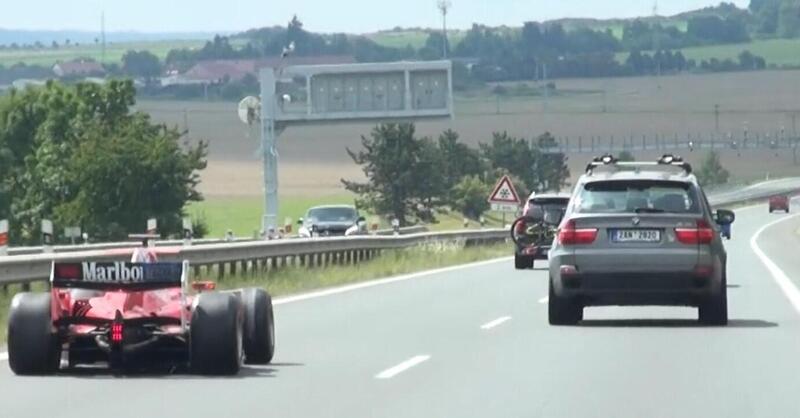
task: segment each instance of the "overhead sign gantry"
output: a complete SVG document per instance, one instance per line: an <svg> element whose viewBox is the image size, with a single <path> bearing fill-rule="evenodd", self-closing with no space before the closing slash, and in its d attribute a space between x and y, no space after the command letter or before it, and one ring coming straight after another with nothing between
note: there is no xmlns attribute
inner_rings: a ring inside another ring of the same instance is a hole
<svg viewBox="0 0 800 418"><path fill-rule="evenodd" d="M265 211L262 222L263 230L268 234L277 230L278 198L278 156L276 140L285 127L325 123L368 121L382 122L409 121L431 118L449 118L453 116L452 66L450 61L432 61L331 65L297 66L281 68L264 68L260 74L261 89L260 114L265 200ZM246 98L240 106L240 114L245 122L251 122L253 99Z"/></svg>

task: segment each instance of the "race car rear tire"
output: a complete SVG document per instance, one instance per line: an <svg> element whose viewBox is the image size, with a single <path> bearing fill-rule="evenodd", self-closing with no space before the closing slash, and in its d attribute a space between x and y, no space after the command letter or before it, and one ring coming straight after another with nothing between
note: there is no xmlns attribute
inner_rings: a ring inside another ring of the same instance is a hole
<svg viewBox="0 0 800 418"><path fill-rule="evenodd" d="M213 292L200 294L195 308L192 314L190 329L190 365L193 372L206 375L232 375L238 373L242 359L242 327L240 301L234 294Z"/></svg>
<svg viewBox="0 0 800 418"><path fill-rule="evenodd" d="M549 285L548 308L548 320L550 325L577 325L583 318L583 306L576 301L556 295L552 279L549 279Z"/></svg>
<svg viewBox="0 0 800 418"><path fill-rule="evenodd" d="M274 315L271 297L264 289L256 288L250 288L242 290L242 299L244 311L243 347L245 358L245 362L249 364L269 364L274 355L275 343Z"/></svg>
<svg viewBox="0 0 800 418"><path fill-rule="evenodd" d="M8 358L10 367L16 375L43 375L55 373L58 369L60 364L61 348L58 343L58 337L53 333L51 313L51 297L49 293L20 293L13 298L9 314L8 327Z"/></svg>
<svg viewBox="0 0 800 418"><path fill-rule="evenodd" d="M704 325L721 326L727 325L728 321L727 292L727 282L724 274L721 283L721 289L719 294L711 297L699 306L698 311L699 322Z"/></svg>

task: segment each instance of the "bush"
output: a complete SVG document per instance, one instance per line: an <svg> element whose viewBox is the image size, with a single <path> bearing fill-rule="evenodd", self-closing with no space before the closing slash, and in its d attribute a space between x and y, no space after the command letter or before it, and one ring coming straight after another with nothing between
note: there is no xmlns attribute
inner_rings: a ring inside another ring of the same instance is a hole
<svg viewBox="0 0 800 418"><path fill-rule="evenodd" d="M711 187L725 184L728 182L730 175L729 171L722 166L718 153L712 150L708 152L702 164L700 169L697 173L698 180L703 187Z"/></svg>
<svg viewBox="0 0 800 418"><path fill-rule="evenodd" d="M491 193L491 186L482 181L479 176L466 176L458 183L454 187L452 191L453 201L453 208L459 211L465 216L475 220L479 219L482 214L489 210L490 206L487 200L487 196Z"/></svg>

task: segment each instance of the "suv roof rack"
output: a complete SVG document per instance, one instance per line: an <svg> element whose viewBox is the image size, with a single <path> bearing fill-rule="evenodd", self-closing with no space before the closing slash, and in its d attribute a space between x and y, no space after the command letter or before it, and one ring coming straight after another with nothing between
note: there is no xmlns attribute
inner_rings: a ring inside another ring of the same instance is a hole
<svg viewBox="0 0 800 418"><path fill-rule="evenodd" d="M595 158L586 166L586 174L591 175L598 169L606 169L610 171L619 171L632 169L637 170L645 168L649 171L655 171L661 168L665 170L672 170L679 169L686 175L692 174L692 166L680 157L672 154L665 154L655 162L621 162L611 154L606 154Z"/></svg>

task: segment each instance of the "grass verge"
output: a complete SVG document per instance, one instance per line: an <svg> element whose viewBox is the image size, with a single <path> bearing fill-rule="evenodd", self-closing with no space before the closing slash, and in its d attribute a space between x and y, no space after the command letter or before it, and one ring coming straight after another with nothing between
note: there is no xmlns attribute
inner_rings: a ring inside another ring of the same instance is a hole
<svg viewBox="0 0 800 418"><path fill-rule="evenodd" d="M264 287L274 296L280 296L404 274L492 259L512 254L511 244L498 244L467 247L455 244L436 244L400 250L388 250L372 260L351 266L331 266L324 268L289 267L258 275L244 275L228 277L219 283L219 287L223 289L246 287ZM0 347L5 345L9 306L14 295L22 291L20 285L11 285L6 293L0 291ZM44 291L46 286L42 283L32 285L32 291Z"/></svg>
<svg viewBox="0 0 800 418"><path fill-rule="evenodd" d="M399 250L388 250L372 260L352 266L331 266L324 268L316 268L288 267L261 275L242 275L225 279L219 283L221 288L262 287L266 289L274 296L288 295L312 290L332 287L381 278L389 277L496 258L510 255L513 251L510 244L498 244L483 246L464 247L463 245L449 244L444 245L438 244Z"/></svg>

